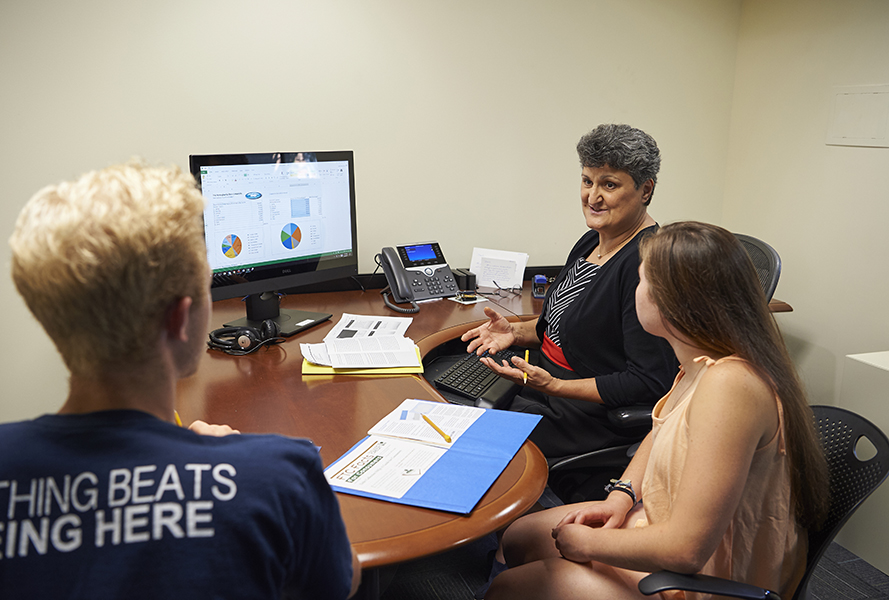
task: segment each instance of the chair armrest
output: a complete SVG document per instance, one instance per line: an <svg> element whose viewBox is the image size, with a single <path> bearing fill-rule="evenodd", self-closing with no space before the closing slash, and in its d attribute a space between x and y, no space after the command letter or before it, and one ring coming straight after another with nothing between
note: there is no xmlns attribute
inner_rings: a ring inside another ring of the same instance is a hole
<svg viewBox="0 0 889 600"><path fill-rule="evenodd" d="M608 421L615 425L623 428L638 427L644 427L651 428L652 420L652 406L644 405L633 405L610 409L607 412Z"/></svg>
<svg viewBox="0 0 889 600"><path fill-rule="evenodd" d="M639 447L640 443L636 443L631 445L611 447L593 451L583 454L551 461L549 467L550 472L581 469L600 469L612 467L625 468Z"/></svg>
<svg viewBox="0 0 889 600"><path fill-rule="evenodd" d="M648 575L639 582L638 587L641 593L645 595L650 595L669 590L680 590L734 597L749 600L780 600L780 595L760 587L711 576L696 574L691 575L675 573L670 571L660 571Z"/></svg>

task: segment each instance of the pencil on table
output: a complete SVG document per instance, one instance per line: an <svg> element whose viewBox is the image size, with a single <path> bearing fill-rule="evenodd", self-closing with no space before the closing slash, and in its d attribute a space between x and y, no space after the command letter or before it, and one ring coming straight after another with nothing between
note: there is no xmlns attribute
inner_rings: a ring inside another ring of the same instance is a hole
<svg viewBox="0 0 889 600"><path fill-rule="evenodd" d="M442 436L447 443L452 443L452 438L437 426L426 414L422 414L422 418Z"/></svg>

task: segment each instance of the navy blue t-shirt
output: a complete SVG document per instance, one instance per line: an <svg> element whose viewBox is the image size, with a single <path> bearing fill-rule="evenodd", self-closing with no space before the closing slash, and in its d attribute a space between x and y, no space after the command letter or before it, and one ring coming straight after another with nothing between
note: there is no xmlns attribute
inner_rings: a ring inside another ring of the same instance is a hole
<svg viewBox="0 0 889 600"><path fill-rule="evenodd" d="M352 572L350 547L336 497L325 480L318 451L309 441L270 435L201 436L138 411L119 410L78 415L49 415L30 421L0 425L0 598L280 598L347 598Z"/></svg>

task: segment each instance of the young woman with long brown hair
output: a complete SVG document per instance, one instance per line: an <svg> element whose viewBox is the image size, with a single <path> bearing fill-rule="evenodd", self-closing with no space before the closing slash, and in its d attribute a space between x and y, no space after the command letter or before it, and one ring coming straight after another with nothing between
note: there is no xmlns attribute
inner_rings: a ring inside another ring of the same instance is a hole
<svg viewBox="0 0 889 600"><path fill-rule="evenodd" d="M729 577L792 595L805 568L806 528L818 523L827 509L827 471L804 392L745 251L730 232L709 224L685 222L665 226L641 242L640 282L636 294L636 309L643 328L669 341L682 365L672 389L653 409L653 429L605 501L571 505L529 515L510 526L501 541L509 569L495 579L485 598L563 598L642 598L636 584L649 572L662 569Z"/></svg>

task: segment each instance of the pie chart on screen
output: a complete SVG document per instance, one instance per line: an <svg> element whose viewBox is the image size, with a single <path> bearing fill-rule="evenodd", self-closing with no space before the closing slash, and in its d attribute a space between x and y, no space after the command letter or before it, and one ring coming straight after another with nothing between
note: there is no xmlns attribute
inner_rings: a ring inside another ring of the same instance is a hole
<svg viewBox="0 0 889 600"><path fill-rule="evenodd" d="M282 230L281 235L281 240L284 246L289 249L295 249L299 244L301 240L301 231L297 225L289 222Z"/></svg>
<svg viewBox="0 0 889 600"><path fill-rule="evenodd" d="M236 258L240 253L242 249L242 243L239 237L233 234L224 238L221 245L223 253L229 258Z"/></svg>

